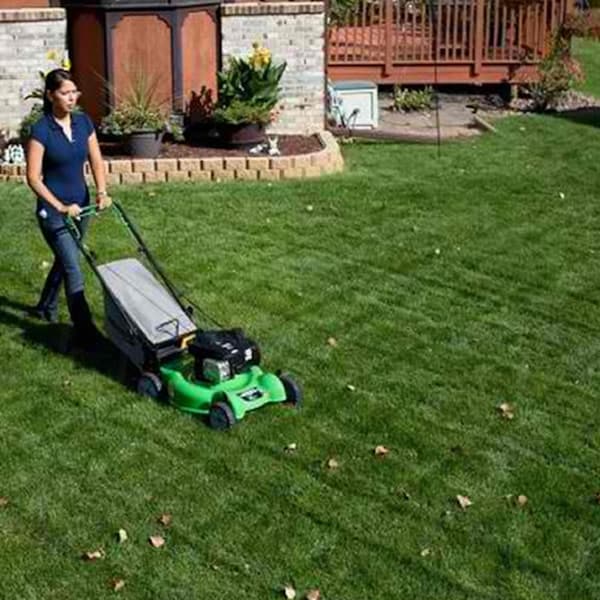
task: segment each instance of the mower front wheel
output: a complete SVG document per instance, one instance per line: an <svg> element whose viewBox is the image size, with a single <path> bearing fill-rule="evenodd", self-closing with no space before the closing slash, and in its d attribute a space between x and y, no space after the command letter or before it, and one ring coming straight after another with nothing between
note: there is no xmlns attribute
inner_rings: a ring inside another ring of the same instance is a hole
<svg viewBox="0 0 600 600"><path fill-rule="evenodd" d="M285 404L299 410L302 407L303 395L301 388L293 378L288 373L283 373L278 376L284 387L286 397Z"/></svg>
<svg viewBox="0 0 600 600"><path fill-rule="evenodd" d="M209 413L209 423L211 428L220 431L226 431L235 425L236 421L235 415L229 404L225 401L216 401L211 407Z"/></svg>
<svg viewBox="0 0 600 600"><path fill-rule="evenodd" d="M140 395L154 399L160 399L163 389L163 383L159 376L151 372L145 372L140 375L137 384L137 391Z"/></svg>

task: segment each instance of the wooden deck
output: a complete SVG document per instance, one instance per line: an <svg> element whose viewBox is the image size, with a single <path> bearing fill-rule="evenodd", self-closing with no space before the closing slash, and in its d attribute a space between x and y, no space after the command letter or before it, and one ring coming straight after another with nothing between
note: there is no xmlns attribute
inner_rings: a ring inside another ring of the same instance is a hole
<svg viewBox="0 0 600 600"><path fill-rule="evenodd" d="M327 42L327 56L328 74L331 79L366 79L383 83L433 83L436 79L440 83L484 83L515 82L535 76L537 64L546 53L551 34L571 9L573 0L539 0L535 3L517 4L504 0L438 0L434 3L409 0L361 0L353 9L342 16L330 14Z"/></svg>

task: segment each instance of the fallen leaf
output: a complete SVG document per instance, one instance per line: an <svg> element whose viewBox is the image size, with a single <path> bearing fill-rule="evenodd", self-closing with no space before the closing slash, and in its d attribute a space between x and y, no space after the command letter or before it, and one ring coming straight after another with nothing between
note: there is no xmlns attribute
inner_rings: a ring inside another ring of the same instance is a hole
<svg viewBox="0 0 600 600"><path fill-rule="evenodd" d="M386 456L391 451L383 445L379 445L374 448L374 454L377 456Z"/></svg>
<svg viewBox="0 0 600 600"><path fill-rule="evenodd" d="M431 550L428 548L422 549L420 553L421 557L425 557L431 554Z"/></svg>
<svg viewBox="0 0 600 600"><path fill-rule="evenodd" d="M161 536L150 536L149 539L150 544L155 548L159 548L163 546L165 543L165 539Z"/></svg>
<svg viewBox="0 0 600 600"><path fill-rule="evenodd" d="M510 420L514 419L514 408L511 404L507 403L501 403L497 408L500 413L501 417Z"/></svg>
<svg viewBox="0 0 600 600"><path fill-rule="evenodd" d="M126 530L120 528L117 534L118 542L121 544L128 540L128 536Z"/></svg>
<svg viewBox="0 0 600 600"><path fill-rule="evenodd" d="M458 503L463 510L466 510L466 508L472 505L472 502L468 496L456 495L456 499Z"/></svg>
<svg viewBox="0 0 600 600"><path fill-rule="evenodd" d="M559 196L561 200L564 200L565 198L565 194L563 192L559 192Z"/></svg>
<svg viewBox="0 0 600 600"><path fill-rule="evenodd" d="M329 337L327 340L327 344L331 347L337 347L338 343L336 339L333 337Z"/></svg>
<svg viewBox="0 0 600 600"><path fill-rule="evenodd" d="M45 270L46 270L50 267L50 263L49 262L44 260L45 261L42 261L40 265L40 269Z"/></svg>
<svg viewBox="0 0 600 600"><path fill-rule="evenodd" d="M347 384L347 386L346 386L349 391L352 392L356 391L356 387L355 386L351 384Z"/></svg>
<svg viewBox="0 0 600 600"><path fill-rule="evenodd" d="M438 255L440 255L441 251L439 248L436 248L435 250L435 254Z"/></svg>
<svg viewBox="0 0 600 600"><path fill-rule="evenodd" d="M9 503L9 499L6 497L0 497L0 508L6 507Z"/></svg>
<svg viewBox="0 0 600 600"><path fill-rule="evenodd" d="M111 586L113 590L113 591L118 592L123 589L125 585L125 581L122 579L113 579L111 582Z"/></svg>
<svg viewBox="0 0 600 600"><path fill-rule="evenodd" d="M288 452L295 452L297 449L297 444L295 443L290 443L285 447L285 451Z"/></svg>
<svg viewBox="0 0 600 600"><path fill-rule="evenodd" d="M523 507L524 506L528 503L528 499L527 496L523 495L519 495L517 498L517 502L519 506Z"/></svg>
<svg viewBox="0 0 600 600"><path fill-rule="evenodd" d="M70 386L72 382L68 379L65 379L67 380L64 380L63 385L66 387Z"/></svg>
<svg viewBox="0 0 600 600"><path fill-rule="evenodd" d="M151 197L152 197L156 196L156 192L150 191L149 193L148 191L148 196Z"/></svg>
<svg viewBox="0 0 600 600"><path fill-rule="evenodd" d="M321 598L321 594L319 589L313 589L309 591L308 591L306 595L306 600L320 600Z"/></svg>
<svg viewBox="0 0 600 600"><path fill-rule="evenodd" d="M339 468L339 464L337 460L333 458L330 458L327 462L327 467L331 470L333 470Z"/></svg>
<svg viewBox="0 0 600 600"><path fill-rule="evenodd" d="M312 205L308 205L307 204L306 209L308 212L312 212L313 211L313 207Z"/></svg>
<svg viewBox="0 0 600 600"><path fill-rule="evenodd" d="M294 600L296 597L296 590L290 585L286 585L283 590L284 595L287 600Z"/></svg>
<svg viewBox="0 0 600 600"><path fill-rule="evenodd" d="M158 522L162 525L166 527L170 526L170 525L172 521L172 515L169 513L164 513L158 518Z"/></svg>
<svg viewBox="0 0 600 600"><path fill-rule="evenodd" d="M83 558L89 561L99 560L100 559L104 559L105 557L105 553L103 549L104 548L100 548L94 551L88 551L84 553Z"/></svg>

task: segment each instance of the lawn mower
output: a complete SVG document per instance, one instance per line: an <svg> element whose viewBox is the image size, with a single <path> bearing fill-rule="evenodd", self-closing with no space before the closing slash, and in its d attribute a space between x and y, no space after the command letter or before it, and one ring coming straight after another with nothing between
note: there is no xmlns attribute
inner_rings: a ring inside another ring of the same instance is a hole
<svg viewBox="0 0 600 600"><path fill-rule="evenodd" d="M102 212L112 212L130 233L138 246L138 250L147 265L136 258L125 258L98 265L96 254L85 245L73 220L67 217L66 225L102 286L104 298L104 317L106 333L115 346L125 355L138 370L137 393L157 399L166 397L171 404L185 412L207 416L211 427L218 430L227 430L249 412L271 403L285 403L298 409L302 401L302 390L289 374L271 373L261 369L259 346L239 329L200 330L193 320L194 308L199 308L177 291L147 247L138 231L120 204L114 201L110 208L101 211L94 205L83 208L80 218L96 217Z"/></svg>

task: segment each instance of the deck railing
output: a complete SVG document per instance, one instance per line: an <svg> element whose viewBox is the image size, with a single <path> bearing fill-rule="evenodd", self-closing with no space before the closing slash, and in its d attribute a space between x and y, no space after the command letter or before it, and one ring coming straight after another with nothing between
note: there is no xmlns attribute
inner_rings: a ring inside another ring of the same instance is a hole
<svg viewBox="0 0 600 600"><path fill-rule="evenodd" d="M469 63L475 73L485 64L534 64L544 56L552 33L563 20L573 0L540 0L533 2L514 2L503 0L358 0L341 13L330 8L327 47L328 65L382 65L385 71L404 64L421 65L436 63L442 65L462 65Z"/></svg>

